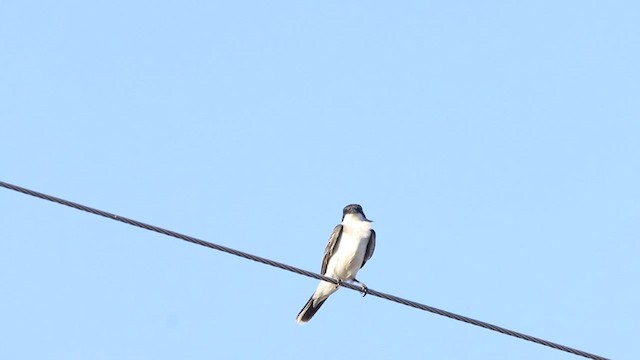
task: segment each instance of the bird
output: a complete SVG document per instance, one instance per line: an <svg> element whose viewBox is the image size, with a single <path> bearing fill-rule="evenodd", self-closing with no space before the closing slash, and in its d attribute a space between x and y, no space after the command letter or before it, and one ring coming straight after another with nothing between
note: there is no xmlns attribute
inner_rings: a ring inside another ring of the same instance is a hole
<svg viewBox="0 0 640 360"><path fill-rule="evenodd" d="M344 207L341 223L334 228L324 252L321 269L322 275L335 279L340 283L344 281L351 281L361 284L363 296L367 294L367 287L356 279L357 272L371 259L374 252L376 243L376 233L371 227L372 221L366 218L362 208L359 204L350 204ZM296 317L296 323L305 324L311 319L331 294L338 290L339 285L331 282L321 281L314 293Z"/></svg>

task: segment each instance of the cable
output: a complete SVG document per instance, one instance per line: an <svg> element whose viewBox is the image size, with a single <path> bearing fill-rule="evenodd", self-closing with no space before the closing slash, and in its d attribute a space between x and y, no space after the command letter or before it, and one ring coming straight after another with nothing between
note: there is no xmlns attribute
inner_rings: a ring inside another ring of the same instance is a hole
<svg viewBox="0 0 640 360"><path fill-rule="evenodd" d="M337 284L337 280L312 272L251 254L195 238L114 214L52 196L0 181L0 186L15 191L101 216L152 231L227 253L313 278ZM408 306L433 313L480 327L556 349L595 360L608 360L607 358L596 355L566 346L514 331L484 322L426 305L374 290L368 289L367 294ZM361 287L342 281L339 285L352 290L361 291Z"/></svg>

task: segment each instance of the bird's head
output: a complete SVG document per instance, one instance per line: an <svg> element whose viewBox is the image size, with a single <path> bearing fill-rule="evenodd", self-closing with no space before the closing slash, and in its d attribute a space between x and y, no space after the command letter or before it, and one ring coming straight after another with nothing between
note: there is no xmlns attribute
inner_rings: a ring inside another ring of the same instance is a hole
<svg viewBox="0 0 640 360"><path fill-rule="evenodd" d="M369 222L372 220L368 220L365 215L362 208L359 204L351 204L344 207L342 220L343 220L348 216L353 216L359 218L360 220L369 221Z"/></svg>

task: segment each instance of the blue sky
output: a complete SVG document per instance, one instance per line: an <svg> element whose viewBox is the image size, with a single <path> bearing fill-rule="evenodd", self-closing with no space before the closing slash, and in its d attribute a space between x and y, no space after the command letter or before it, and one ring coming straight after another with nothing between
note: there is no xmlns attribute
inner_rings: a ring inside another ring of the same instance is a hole
<svg viewBox="0 0 640 360"><path fill-rule="evenodd" d="M379 236L375 255L358 276L368 287L615 359L636 358L640 324L639 254L640 178L640 4L631 1L445 2L287 2L13 1L0 2L0 178L6 181L317 272L326 242L346 203L361 203ZM0 188L0 295L2 307L0 359L211 359L220 358L339 359L366 358L499 359L570 359L576 356L343 289L332 296L309 324L299 327L293 320L316 286L316 281Z"/></svg>

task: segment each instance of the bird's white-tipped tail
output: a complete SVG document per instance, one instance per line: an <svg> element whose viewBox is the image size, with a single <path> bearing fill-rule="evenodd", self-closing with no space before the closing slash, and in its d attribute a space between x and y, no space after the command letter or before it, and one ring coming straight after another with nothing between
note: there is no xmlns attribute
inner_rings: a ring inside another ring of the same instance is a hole
<svg viewBox="0 0 640 360"><path fill-rule="evenodd" d="M299 324L304 324L308 322L315 314L326 300L326 297L324 300L320 301L314 303L313 297L311 297L299 313L296 318L296 322Z"/></svg>
<svg viewBox="0 0 640 360"><path fill-rule="evenodd" d="M296 318L296 322L299 324L303 324L308 322L315 314L331 294L338 290L338 286L329 282L321 281L314 293L299 313Z"/></svg>

